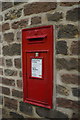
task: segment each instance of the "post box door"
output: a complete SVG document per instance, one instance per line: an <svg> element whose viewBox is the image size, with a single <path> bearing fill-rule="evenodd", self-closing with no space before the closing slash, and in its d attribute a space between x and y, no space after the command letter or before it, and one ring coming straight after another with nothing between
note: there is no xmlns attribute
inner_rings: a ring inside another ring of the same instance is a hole
<svg viewBox="0 0 80 120"><path fill-rule="evenodd" d="M27 34L23 32L23 40L25 43L25 45L23 41L23 45L24 47L22 53L23 51L23 80L24 98L24 102L30 103L36 105L48 108L52 108L52 100L53 84L53 44L53 31L52 33L53 29L52 26L47 26L49 27L33 28L35 29L39 29L40 32L40 29L45 31L43 35L32 36L28 36L28 33ZM26 41L26 37L27 39L27 44ZM29 30L33 30L33 29L29 29ZM50 44L49 46L49 42L50 40ZM27 31L25 30L23 30L23 31ZM48 29L47 31L45 30ZM43 47L40 46L42 45ZM48 31L49 29L49 33ZM50 39L49 37L50 35ZM27 30L28 31L28 28Z"/></svg>

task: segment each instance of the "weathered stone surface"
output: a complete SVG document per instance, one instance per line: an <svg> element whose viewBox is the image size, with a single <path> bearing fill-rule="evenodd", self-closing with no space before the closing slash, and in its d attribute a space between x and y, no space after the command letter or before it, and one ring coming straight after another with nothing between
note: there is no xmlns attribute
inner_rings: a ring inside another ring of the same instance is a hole
<svg viewBox="0 0 80 120"><path fill-rule="evenodd" d="M3 21L3 17L4 16L0 15L0 21Z"/></svg>
<svg viewBox="0 0 80 120"><path fill-rule="evenodd" d="M36 3L31 3L24 6L24 15L37 14L43 12L45 12L56 9L57 5L57 3L53 2L34 2ZM31 8L31 9L30 10L30 8Z"/></svg>
<svg viewBox="0 0 80 120"><path fill-rule="evenodd" d="M11 20L16 19L20 17L21 17L22 13L22 9L17 9L19 10L16 9L12 9L14 10L7 11L9 12L5 14L5 20Z"/></svg>
<svg viewBox="0 0 80 120"><path fill-rule="evenodd" d="M2 53L2 45L0 43L0 56Z"/></svg>
<svg viewBox="0 0 80 120"><path fill-rule="evenodd" d="M79 66L78 62L79 64L78 59L74 58L69 59L59 58L56 60L56 65L57 69L61 69L74 70L78 70L79 72L79 70L80 64Z"/></svg>
<svg viewBox="0 0 80 120"><path fill-rule="evenodd" d="M17 71L8 69L5 69L4 72L5 75L8 76L17 76Z"/></svg>
<svg viewBox="0 0 80 120"><path fill-rule="evenodd" d="M4 120L6 117L6 120L7 120L11 117L9 116L9 112L4 106L2 109L2 119L0 120Z"/></svg>
<svg viewBox="0 0 80 120"><path fill-rule="evenodd" d="M73 109L77 109L80 108L80 104L79 101L73 101L68 99L62 98L57 98L57 105L60 107Z"/></svg>
<svg viewBox="0 0 80 120"><path fill-rule="evenodd" d="M67 84L73 84L80 85L80 75L70 74L65 74L61 76L62 83L63 82Z"/></svg>
<svg viewBox="0 0 80 120"><path fill-rule="evenodd" d="M17 29L27 27L28 21L28 19L23 19L23 20L15 22L12 23L12 27L13 29Z"/></svg>
<svg viewBox="0 0 80 120"><path fill-rule="evenodd" d="M78 59L78 70L80 73L80 59Z"/></svg>
<svg viewBox="0 0 80 120"><path fill-rule="evenodd" d="M80 55L80 41L73 41L71 45L70 51L71 49L71 54L76 55Z"/></svg>
<svg viewBox="0 0 80 120"><path fill-rule="evenodd" d="M41 17L37 17L39 16L31 18L31 23L32 25L36 24L40 24L41 22Z"/></svg>
<svg viewBox="0 0 80 120"><path fill-rule="evenodd" d="M56 44L56 54L62 54L67 55L67 47L68 49L66 41L58 41Z"/></svg>
<svg viewBox="0 0 80 120"><path fill-rule="evenodd" d="M13 59L6 59L6 66L11 67L13 65L12 60Z"/></svg>
<svg viewBox="0 0 80 120"><path fill-rule="evenodd" d="M74 70L80 71L80 62L79 64L80 60L79 58L79 60L75 58L73 58L69 60L68 66L68 70L72 69L72 70L76 69Z"/></svg>
<svg viewBox="0 0 80 120"><path fill-rule="evenodd" d="M0 43L2 43L2 35L0 33Z"/></svg>
<svg viewBox="0 0 80 120"><path fill-rule="evenodd" d="M23 2L18 2L18 0L14 0L14 5L18 5L22 3L25 3Z"/></svg>
<svg viewBox="0 0 80 120"><path fill-rule="evenodd" d="M0 95L0 105L4 104L3 103L3 96Z"/></svg>
<svg viewBox="0 0 80 120"><path fill-rule="evenodd" d="M12 92L12 96L18 97L19 98L23 98L23 93L24 92L20 91L13 89Z"/></svg>
<svg viewBox="0 0 80 120"><path fill-rule="evenodd" d="M22 80L17 80L17 86L18 88L22 88Z"/></svg>
<svg viewBox="0 0 80 120"><path fill-rule="evenodd" d="M19 120L25 118L21 115L15 112L10 112L11 119L12 118L17 118L17 120Z"/></svg>
<svg viewBox="0 0 80 120"><path fill-rule="evenodd" d="M4 64L4 58L2 57L0 57L0 66L3 66Z"/></svg>
<svg viewBox="0 0 80 120"><path fill-rule="evenodd" d="M9 45L3 46L3 55L7 55L11 56L16 55L20 55L21 53L21 45L16 43L13 44L8 46Z"/></svg>
<svg viewBox="0 0 80 120"><path fill-rule="evenodd" d="M66 60L63 58L57 58L56 61L56 65L57 69L64 69L68 68L68 64L67 60Z"/></svg>
<svg viewBox="0 0 80 120"><path fill-rule="evenodd" d="M14 58L14 63L15 67L20 69L21 67L21 58L16 58L15 60Z"/></svg>
<svg viewBox="0 0 80 120"><path fill-rule="evenodd" d="M21 31L18 31L16 36L17 40L17 41L21 42L22 38L22 36Z"/></svg>
<svg viewBox="0 0 80 120"><path fill-rule="evenodd" d="M3 11L9 8L13 7L13 3L11 2L2 2L2 11Z"/></svg>
<svg viewBox="0 0 80 120"><path fill-rule="evenodd" d="M6 95L10 95L10 89L6 87L1 87L0 85L0 91L1 93Z"/></svg>
<svg viewBox="0 0 80 120"><path fill-rule="evenodd" d="M3 68L0 68L0 75L3 75Z"/></svg>
<svg viewBox="0 0 80 120"><path fill-rule="evenodd" d="M60 85L57 85L57 93L58 93L62 95L68 96L70 91L65 87Z"/></svg>
<svg viewBox="0 0 80 120"><path fill-rule="evenodd" d="M0 24L0 32L2 32L2 24Z"/></svg>
<svg viewBox="0 0 80 120"><path fill-rule="evenodd" d="M4 23L2 26L2 30L3 32L10 29L9 23Z"/></svg>
<svg viewBox="0 0 80 120"><path fill-rule="evenodd" d="M5 33L4 36L4 40L9 43L14 41L14 35L11 31L11 33Z"/></svg>
<svg viewBox="0 0 80 120"><path fill-rule="evenodd" d="M72 88L72 92L75 97L80 97L80 89L78 88Z"/></svg>
<svg viewBox="0 0 80 120"><path fill-rule="evenodd" d="M22 71L20 71L19 74L20 77L22 77Z"/></svg>
<svg viewBox="0 0 80 120"><path fill-rule="evenodd" d="M67 20L70 21L74 21L75 22L80 20L80 8L75 8L73 9L68 11L66 17Z"/></svg>
<svg viewBox="0 0 80 120"><path fill-rule="evenodd" d="M6 97L4 97L4 106L8 108L8 109L12 109L17 110L17 105L18 107L17 102L18 104L17 100Z"/></svg>
<svg viewBox="0 0 80 120"><path fill-rule="evenodd" d="M76 120L74 119L79 120L80 117L80 113L78 112L73 112L71 120Z"/></svg>
<svg viewBox="0 0 80 120"><path fill-rule="evenodd" d="M51 110L43 108L37 108L36 110L37 114L41 117L50 118L64 118L65 120L69 120L68 119L67 115L60 112L56 110Z"/></svg>
<svg viewBox="0 0 80 120"><path fill-rule="evenodd" d="M2 77L0 77L0 85L2 82Z"/></svg>
<svg viewBox="0 0 80 120"><path fill-rule="evenodd" d="M56 21L56 22L62 19L63 18L62 13L57 12L53 14L47 14L48 21Z"/></svg>
<svg viewBox="0 0 80 120"><path fill-rule="evenodd" d="M59 38L75 38L77 36L78 38L79 32L76 26L69 24L65 25L63 25L59 26L58 37Z"/></svg>
<svg viewBox="0 0 80 120"><path fill-rule="evenodd" d="M2 78L2 84L9 86L15 86L15 80L6 78Z"/></svg>
<svg viewBox="0 0 80 120"><path fill-rule="evenodd" d="M30 104L26 103L25 103L21 101L20 104L20 110L23 114L24 113L28 115L32 115L32 106Z"/></svg>
<svg viewBox="0 0 80 120"><path fill-rule="evenodd" d="M68 6L72 6L80 3L78 2L61 2L60 5L62 6L66 6L64 7Z"/></svg>

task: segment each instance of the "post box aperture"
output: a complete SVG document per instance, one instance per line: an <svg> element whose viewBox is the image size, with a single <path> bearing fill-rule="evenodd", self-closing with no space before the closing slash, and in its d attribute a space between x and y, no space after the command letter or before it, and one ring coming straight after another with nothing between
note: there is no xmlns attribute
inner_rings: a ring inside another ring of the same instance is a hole
<svg viewBox="0 0 80 120"><path fill-rule="evenodd" d="M31 103L31 104L40 106L51 109L52 108L52 104L53 88L53 73L54 69L53 65L54 61L53 56L54 58L53 49L54 51L53 32L53 26L51 25L47 26L46 26L31 28L23 29L22 32L22 65L23 83L24 101L24 102Z"/></svg>

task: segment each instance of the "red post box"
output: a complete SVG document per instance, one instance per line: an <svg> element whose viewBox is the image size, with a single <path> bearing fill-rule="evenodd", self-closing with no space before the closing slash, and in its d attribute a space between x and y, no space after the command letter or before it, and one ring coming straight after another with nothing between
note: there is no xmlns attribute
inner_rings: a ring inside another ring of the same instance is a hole
<svg viewBox="0 0 80 120"><path fill-rule="evenodd" d="M54 45L53 38L53 26L51 25L47 25L49 26L45 26L32 28L23 29L22 32L22 62L23 80L23 84L24 98L24 102L31 103L31 104L40 106L51 109L52 108L52 104L53 88L53 70L54 72L53 67L54 69L53 64L54 63L53 60L54 53L53 50Z"/></svg>

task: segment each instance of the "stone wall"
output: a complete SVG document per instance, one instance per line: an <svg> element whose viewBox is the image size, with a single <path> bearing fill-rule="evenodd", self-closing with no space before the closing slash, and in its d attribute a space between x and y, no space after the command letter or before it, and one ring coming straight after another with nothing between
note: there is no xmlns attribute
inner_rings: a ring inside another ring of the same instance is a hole
<svg viewBox="0 0 80 120"><path fill-rule="evenodd" d="M79 87L80 83L80 58L78 57L80 53L80 28L79 24L80 18L80 10L79 3L75 2L76 3L70 3L64 2L66 3L44 2L35 2L31 3L25 2L2 2L2 12L0 12L0 87L1 91L0 96L0 111L2 106L2 112L3 118L67 118L79 118L80 104L79 99L80 95L80 91ZM50 110L36 106L31 105L23 102L22 71L22 65L21 63L22 59L21 50L22 40L21 35L23 27L24 28L37 26L41 26L43 25L54 25L55 27L55 42L54 40L55 48L55 70L54 89L53 104L53 108L54 109Z"/></svg>

